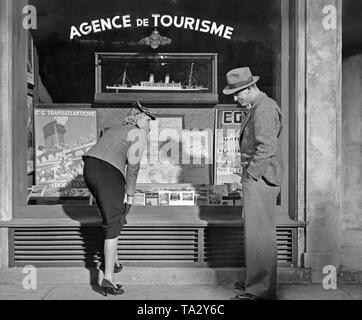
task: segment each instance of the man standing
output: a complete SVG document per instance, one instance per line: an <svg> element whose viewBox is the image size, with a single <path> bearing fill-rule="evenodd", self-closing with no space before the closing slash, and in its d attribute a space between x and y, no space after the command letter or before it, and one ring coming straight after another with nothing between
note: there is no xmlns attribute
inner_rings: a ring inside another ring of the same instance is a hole
<svg viewBox="0 0 362 320"><path fill-rule="evenodd" d="M242 300L275 299L277 276L277 253L275 211L277 195L279 194L282 177L281 146L280 138L281 130L281 111L276 102L259 90L256 83L261 77L253 75L247 66L242 68L234 69L227 73L226 78L228 84L222 92L226 95L233 95L235 101L248 110L245 119L241 125L240 138L240 149L243 166L242 180L244 199L244 228L246 271L245 293L237 295L235 299Z"/></svg>

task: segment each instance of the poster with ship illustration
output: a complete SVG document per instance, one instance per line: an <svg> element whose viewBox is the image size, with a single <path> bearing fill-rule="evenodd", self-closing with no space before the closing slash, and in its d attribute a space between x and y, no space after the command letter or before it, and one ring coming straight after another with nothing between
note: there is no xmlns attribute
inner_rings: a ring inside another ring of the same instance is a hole
<svg viewBox="0 0 362 320"><path fill-rule="evenodd" d="M90 109L77 109L67 104L66 108L50 109L52 108L35 108L34 113L35 135L35 162L36 186L43 187L45 191L41 196L52 197L85 197L89 196L89 192L85 184L83 177L83 166L82 155L88 151L97 141L97 115L96 110Z"/></svg>

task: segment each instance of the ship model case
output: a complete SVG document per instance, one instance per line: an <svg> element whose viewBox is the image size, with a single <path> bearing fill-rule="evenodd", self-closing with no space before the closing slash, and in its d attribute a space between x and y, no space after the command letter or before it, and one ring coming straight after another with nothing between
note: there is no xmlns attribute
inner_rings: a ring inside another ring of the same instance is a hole
<svg viewBox="0 0 362 320"><path fill-rule="evenodd" d="M218 103L217 84L217 54L203 53L161 53L149 54L127 53L95 53L95 72L96 82L95 103L128 103L137 100L147 103L184 103L191 104L193 103L214 104Z"/></svg>

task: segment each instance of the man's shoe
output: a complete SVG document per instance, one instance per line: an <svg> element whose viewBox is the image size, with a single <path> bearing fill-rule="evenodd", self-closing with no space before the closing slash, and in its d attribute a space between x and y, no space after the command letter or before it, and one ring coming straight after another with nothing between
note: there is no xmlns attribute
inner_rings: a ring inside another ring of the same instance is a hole
<svg viewBox="0 0 362 320"><path fill-rule="evenodd" d="M233 300L265 300L261 297L259 297L255 295L247 293L241 293L243 294L239 294L232 298L230 299Z"/></svg>
<svg viewBox="0 0 362 320"><path fill-rule="evenodd" d="M234 284L234 288L238 290L245 290L245 284L243 282L239 281Z"/></svg>
<svg viewBox="0 0 362 320"><path fill-rule="evenodd" d="M262 297L258 296L248 293L241 293L243 294L239 294L232 298L230 299L233 300L277 300L277 298L275 294L272 295L268 297Z"/></svg>

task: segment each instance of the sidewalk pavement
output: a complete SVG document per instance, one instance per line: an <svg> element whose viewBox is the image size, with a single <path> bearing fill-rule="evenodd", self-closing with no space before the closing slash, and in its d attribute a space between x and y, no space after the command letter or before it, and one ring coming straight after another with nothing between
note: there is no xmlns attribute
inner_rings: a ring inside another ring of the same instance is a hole
<svg viewBox="0 0 362 320"><path fill-rule="evenodd" d="M157 271L133 268L127 271L123 271L117 275L117 282L122 283L125 291L124 295L104 297L99 291L96 278L100 273L96 270L89 270L82 268L39 268L36 277L36 289L24 289L30 282L30 273L25 272L20 268L0 270L0 300L229 300L241 291L234 288L234 281L217 280L205 275L205 270L180 270L176 267L172 272L168 272L171 278L162 278ZM324 290L322 284L278 284L278 300L362 300L362 284L338 284L336 289ZM192 277L180 279L184 272L193 276L200 275L198 282ZM160 271L167 274L164 270ZM141 271L143 276L140 277Z"/></svg>
<svg viewBox="0 0 362 320"><path fill-rule="evenodd" d="M115 296L109 295L105 297L93 289L91 285L82 284L72 285L39 285L36 290L25 290L20 284L0 284L0 300L228 300L241 291L216 285L203 285L199 286L185 285L128 285L123 285L125 292L123 295ZM324 290L320 285L315 284L311 285L281 285L278 290L278 300L362 300L362 285L350 285L334 290Z"/></svg>

